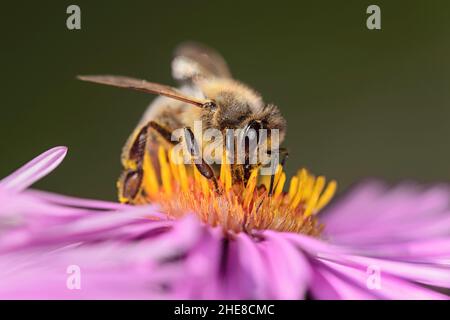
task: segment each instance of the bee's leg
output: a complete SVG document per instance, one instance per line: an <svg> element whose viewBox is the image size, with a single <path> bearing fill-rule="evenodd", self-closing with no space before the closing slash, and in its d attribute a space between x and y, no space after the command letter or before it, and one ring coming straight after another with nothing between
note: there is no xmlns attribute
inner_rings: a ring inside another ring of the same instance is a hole
<svg viewBox="0 0 450 320"><path fill-rule="evenodd" d="M284 166L286 161L287 161L289 154L288 150L286 148L282 147L281 149L280 147L278 153L281 155L282 159L280 163L283 168ZM269 196L272 196L273 194L274 188L274 184L275 174L273 174L271 175L269 191Z"/></svg>
<svg viewBox="0 0 450 320"><path fill-rule="evenodd" d="M200 159L200 163L194 163L196 167L203 176L208 179L213 181L217 193L219 191L217 179L215 176L214 170L212 168L209 164L205 162L201 155L195 140L195 136L190 128L185 128L185 140L188 150L193 158Z"/></svg>
<svg viewBox="0 0 450 320"><path fill-rule="evenodd" d="M120 202L125 203L133 203L140 189L143 177L143 171L140 167L136 170L129 169L123 172L119 179L118 183L119 193L119 198Z"/></svg>
<svg viewBox="0 0 450 320"><path fill-rule="evenodd" d="M119 193L119 198L121 202L132 203L135 201L141 187L142 181L144 175L143 166L143 162L148 142L148 138L149 130L152 129L159 133L165 140L174 145L174 143L171 139L171 132L154 121L150 121L148 124L142 127L131 146L127 158L127 162L125 166L125 170L119 179L118 183Z"/></svg>
<svg viewBox="0 0 450 320"><path fill-rule="evenodd" d="M195 163L195 165L201 174L206 178L213 181L214 187L217 193L219 192L218 183L214 171L210 165L204 161L203 157L202 159L197 143L196 145L194 134L190 128L185 128L185 139L187 147L192 157L199 158L201 161L201 163ZM149 126L159 133L165 140L171 144L175 145L179 142L171 140L172 132L171 132L154 121L150 121Z"/></svg>
<svg viewBox="0 0 450 320"><path fill-rule="evenodd" d="M126 156L126 161L124 162L125 170L120 177L118 181L118 190L120 202L127 203L133 203L140 189L144 173L142 168L146 145L147 144L148 126L144 126L138 133L130 148L128 153Z"/></svg>
<svg viewBox="0 0 450 320"><path fill-rule="evenodd" d="M172 138L172 132L166 128L154 121L150 121L148 124L148 126L158 132L161 137L165 139L164 140L170 144L174 145L178 142L176 141L172 141L171 136Z"/></svg>

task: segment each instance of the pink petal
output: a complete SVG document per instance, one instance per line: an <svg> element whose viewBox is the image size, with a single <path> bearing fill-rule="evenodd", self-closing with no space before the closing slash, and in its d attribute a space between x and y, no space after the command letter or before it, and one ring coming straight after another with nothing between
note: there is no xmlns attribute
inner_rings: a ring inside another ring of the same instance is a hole
<svg viewBox="0 0 450 320"><path fill-rule="evenodd" d="M450 235L450 194L448 186L442 185L426 189L410 184L402 184L389 189L380 184L371 182L355 188L345 197L325 212L321 220L325 225L325 236L330 238L335 243L357 246L372 244L389 243L434 237L441 237L445 235Z"/></svg>
<svg viewBox="0 0 450 320"><path fill-rule="evenodd" d="M159 213L151 206L139 206L120 211L101 212L85 215L68 223L62 219L59 223L54 223L43 228L44 227L30 228L29 225L33 223L29 215L25 227L17 227L2 236L0 244L0 252L4 252L14 250L21 248L54 244L64 245L80 241L97 241L100 239L115 239L121 229L130 224L143 223L151 223L150 219L165 220L166 216ZM41 216L37 215L33 217L40 222Z"/></svg>
<svg viewBox="0 0 450 320"><path fill-rule="evenodd" d="M368 256L377 257L391 258L417 262L424 261L428 261L428 259L450 259L450 237L446 237L442 238L438 238L392 243L376 245L372 244L366 247L360 247L355 252L363 253Z"/></svg>
<svg viewBox="0 0 450 320"><path fill-rule="evenodd" d="M268 270L263 257L255 241L245 234L241 233L237 236L236 245L238 249L239 259L240 257L242 271L247 277L249 284L249 296L253 297L256 299L264 299L270 295L270 286L267 278Z"/></svg>
<svg viewBox="0 0 450 320"><path fill-rule="evenodd" d="M311 294L314 299L325 300L372 300L378 298L373 293L357 284L336 274L326 266L316 263L313 268L314 274L310 289Z"/></svg>
<svg viewBox="0 0 450 320"><path fill-rule="evenodd" d="M341 254L340 255L326 253L328 254L322 254L320 259L330 261L349 266L358 266L365 271L370 266L377 266L384 273L403 278L407 280L426 284L444 288L450 288L450 267L439 265L412 263L367 257Z"/></svg>
<svg viewBox="0 0 450 320"><path fill-rule="evenodd" d="M40 199L58 205L79 208L95 210L109 210L120 209L126 207L127 205L116 202L111 202L107 201L86 199L62 195L44 191L34 190L27 190L27 193Z"/></svg>
<svg viewBox="0 0 450 320"><path fill-rule="evenodd" d="M380 268L379 279L379 288L375 287L370 287L368 284L369 277L374 275L367 273L367 268L365 265L359 268L356 268L329 261L322 261L323 264L335 272L337 276L345 279L346 283L353 283L369 294L371 294L383 299L406 299L408 300L417 299L421 300L426 299L447 299L447 297L431 290L393 276L384 272L384 269ZM340 292L339 287L336 291Z"/></svg>
<svg viewBox="0 0 450 320"><path fill-rule="evenodd" d="M310 264L307 260L303 253L287 240L282 237L280 233L270 231L264 233L265 240L258 244L268 267L270 271L268 276L271 280L270 282L272 289L273 298L280 299L299 299L304 298L308 285L310 281L312 272Z"/></svg>
<svg viewBox="0 0 450 320"><path fill-rule="evenodd" d="M189 274L195 276L187 267L185 259L168 263L162 263L176 255L192 251L195 246L201 243L204 227L195 219L188 217L179 221L165 232L158 236L138 241L127 242L110 240L74 243L70 246L62 247L57 250L50 250L49 246L37 247L0 255L0 298L41 299L46 298L61 299L172 299L180 296L180 292L172 290L185 279L190 280ZM81 290L69 290L66 286L66 281L68 277L66 270L69 265L78 265L81 269ZM208 267L202 269L196 263L197 271L209 271ZM163 290L163 284L170 284L170 290ZM198 277L206 282L210 278ZM149 225L160 223L148 221ZM203 254L211 251L201 250Z"/></svg>
<svg viewBox="0 0 450 320"><path fill-rule="evenodd" d="M55 147L41 154L17 170L7 177L0 181L0 190L19 191L26 189L34 183L54 170L62 161L66 155L67 151L67 147Z"/></svg>

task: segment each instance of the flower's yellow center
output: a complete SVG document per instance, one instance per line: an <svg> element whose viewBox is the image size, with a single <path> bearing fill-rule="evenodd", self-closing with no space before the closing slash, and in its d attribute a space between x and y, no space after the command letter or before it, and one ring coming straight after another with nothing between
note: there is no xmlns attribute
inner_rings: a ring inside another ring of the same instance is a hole
<svg viewBox="0 0 450 320"><path fill-rule="evenodd" d="M239 183L233 183L230 166L223 161L218 181L219 193L212 182L201 175L197 168L193 165L175 164L170 153L160 148L158 154L160 172L158 176L148 154L144 159L144 176L142 184L142 191L134 203L144 203L155 202L159 204L170 217L177 218L189 213L194 213L203 221L213 226L220 226L228 231L249 233L253 230L260 230L269 229L281 231L297 232L317 236L322 228L315 216L322 208L328 204L336 191L337 185L334 180L327 184L324 176L314 177L306 169L302 169L290 180L288 192L283 191L286 184L286 176L280 164L277 169L274 177L273 192L271 196L268 192L271 176L261 176L258 169L253 170L246 185Z"/></svg>

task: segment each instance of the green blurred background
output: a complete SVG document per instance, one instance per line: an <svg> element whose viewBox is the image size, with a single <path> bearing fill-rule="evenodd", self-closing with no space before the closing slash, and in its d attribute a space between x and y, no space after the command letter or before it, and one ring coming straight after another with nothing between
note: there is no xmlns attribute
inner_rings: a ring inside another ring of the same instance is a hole
<svg viewBox="0 0 450 320"><path fill-rule="evenodd" d="M266 101L278 104L288 121L287 147L292 151L287 167L290 173L302 166L338 180L342 189L365 177L380 177L392 182L407 179L425 182L450 180L450 146L448 140L450 132L450 1L320 1L311 2L214 1L187 0L183 1L95 1L11 2L2 4L0 25L1 41L0 60L1 74L0 176L4 176L42 151L57 145L68 145L69 154L62 166L35 187L78 196L115 199L115 182L120 170L119 155L123 144L152 97L144 94L79 82L74 77L78 74L112 73L140 77L167 84L174 84L170 76L170 63L173 48L181 41L196 40L217 48L227 59L235 77L249 84L262 93ZM78 3L82 12L82 31L71 31L66 28L66 7ZM366 7L378 3L382 12L382 31L371 31L366 28Z"/></svg>

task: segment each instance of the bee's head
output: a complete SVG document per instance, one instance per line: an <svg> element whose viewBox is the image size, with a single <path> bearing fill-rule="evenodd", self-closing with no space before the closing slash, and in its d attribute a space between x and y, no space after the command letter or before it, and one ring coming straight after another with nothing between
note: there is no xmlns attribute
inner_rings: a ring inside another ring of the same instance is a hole
<svg viewBox="0 0 450 320"><path fill-rule="evenodd" d="M233 80L227 79L217 79L213 81L211 79L199 86L206 97L212 101L210 108L205 108L202 117L205 126L211 128L215 128L223 131L227 129L241 129L245 130L252 129L256 130L265 129L269 131L272 129L279 129L280 140L284 139L286 128L286 121L282 116L278 108L274 105L264 103L260 95L249 88Z"/></svg>

